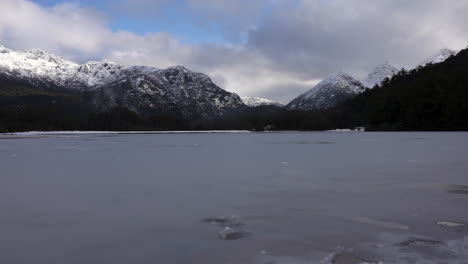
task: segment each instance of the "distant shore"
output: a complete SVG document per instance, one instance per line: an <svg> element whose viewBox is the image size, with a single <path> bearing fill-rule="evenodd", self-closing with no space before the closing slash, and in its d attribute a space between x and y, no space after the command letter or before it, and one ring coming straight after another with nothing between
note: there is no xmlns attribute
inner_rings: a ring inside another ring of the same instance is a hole
<svg viewBox="0 0 468 264"><path fill-rule="evenodd" d="M20 132L16 132L0 133L0 135L26 136L37 135L87 135L110 134L174 134L197 133L252 133L252 131L244 130L212 130L210 131L38 131Z"/></svg>

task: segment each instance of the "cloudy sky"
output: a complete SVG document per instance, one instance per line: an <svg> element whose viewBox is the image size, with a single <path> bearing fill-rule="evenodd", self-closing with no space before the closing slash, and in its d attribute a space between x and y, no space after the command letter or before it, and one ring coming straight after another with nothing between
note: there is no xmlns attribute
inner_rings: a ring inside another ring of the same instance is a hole
<svg viewBox="0 0 468 264"><path fill-rule="evenodd" d="M399 67L412 67L443 48L459 50L468 46L468 0L222 0L0 0L0 44L13 49L24 49L39 48L78 62L107 59L126 65L139 64L163 68L175 65L183 65L193 70L206 73L221 87L241 95L259 96L285 102L310 88L320 80L338 71L349 73L361 79L376 65L388 61Z"/></svg>

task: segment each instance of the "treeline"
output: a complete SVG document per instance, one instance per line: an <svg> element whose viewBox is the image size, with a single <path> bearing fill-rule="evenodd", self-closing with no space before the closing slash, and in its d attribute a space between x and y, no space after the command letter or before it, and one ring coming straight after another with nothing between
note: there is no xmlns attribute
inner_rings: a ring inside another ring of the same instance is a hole
<svg viewBox="0 0 468 264"><path fill-rule="evenodd" d="M42 90L25 83L0 78L0 132L26 131L37 130L45 131L60 130L109 130L120 131L143 130L263 130L267 127L276 130L324 130L365 126L368 130L387 131L468 130L468 50L464 50L442 63L417 68L410 71L402 70L391 79L387 79L382 84L334 108L324 111L313 111L309 112L291 111L275 106L263 106L255 108L244 108L226 114L220 118L192 120L185 119L174 113L163 113L142 117L127 109L118 107L104 112L89 104L90 100L81 94L60 90Z"/></svg>
<svg viewBox="0 0 468 264"><path fill-rule="evenodd" d="M321 130L334 128L325 118L324 112L292 112L276 106L264 106L253 108L247 107L230 112L219 118L209 119L186 119L176 113L160 113L143 117L125 108L119 107L104 111L91 104L91 100L88 94L73 93L69 90L42 90L20 81L4 79L0 79L0 132L30 131L35 130L43 131L68 130L132 131L169 130L263 130L268 126L275 130Z"/></svg>
<svg viewBox="0 0 468 264"><path fill-rule="evenodd" d="M468 130L468 50L466 49L442 63L430 65L409 71L402 70L391 79L385 80L381 87L376 87L329 111L327 118L333 122L334 126L349 127L360 125L372 130L407 131L423 131Z"/></svg>
<svg viewBox="0 0 468 264"><path fill-rule="evenodd" d="M234 113L230 113L221 118L192 120L184 119L176 116L160 115L149 118L144 118L125 108L115 108L111 110L102 112L91 112L86 108L70 108L70 101L61 97L62 102L55 105L39 104L36 102L51 101L51 98L30 96L20 99L24 102L32 103L27 107L10 108L0 110L0 132L35 131L63 131L67 130L100 131L160 131L183 130L246 130L263 131L268 125L273 130L324 130L333 128L320 113L290 112L283 109L267 109L263 108L253 109L246 109ZM0 98L0 104L4 102Z"/></svg>

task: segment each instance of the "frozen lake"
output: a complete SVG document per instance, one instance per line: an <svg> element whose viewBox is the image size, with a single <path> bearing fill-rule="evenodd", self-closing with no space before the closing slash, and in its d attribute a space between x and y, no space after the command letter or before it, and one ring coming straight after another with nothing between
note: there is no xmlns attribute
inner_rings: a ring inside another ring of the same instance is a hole
<svg viewBox="0 0 468 264"><path fill-rule="evenodd" d="M130 263L252 264L359 263L468 263L468 228L462 224L468 223L468 133L360 133L319 132L309 133L148 134L20 135L0 135L0 263L11 264L29 263L40 264L122 264ZM220 225L204 222L205 218L237 215L238 229L247 236L229 241L219 239Z"/></svg>

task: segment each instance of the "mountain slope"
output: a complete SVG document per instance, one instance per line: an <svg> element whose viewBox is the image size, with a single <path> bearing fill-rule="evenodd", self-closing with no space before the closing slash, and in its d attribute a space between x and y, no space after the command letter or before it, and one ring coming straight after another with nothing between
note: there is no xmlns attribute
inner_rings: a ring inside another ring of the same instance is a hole
<svg viewBox="0 0 468 264"><path fill-rule="evenodd" d="M446 61L449 57L457 54L457 52L446 48L442 49L440 51L424 61L421 65L421 66L425 66L429 64L435 64L440 63Z"/></svg>
<svg viewBox="0 0 468 264"><path fill-rule="evenodd" d="M325 80L324 80L308 91L291 101L286 107L290 110L308 111L313 110L322 110L330 108L354 97L365 89L361 82L360 82L349 75L344 73L338 73Z"/></svg>
<svg viewBox="0 0 468 264"><path fill-rule="evenodd" d="M60 57L48 54L39 50L13 51L0 45L0 76L13 80L18 80L28 83L41 90L67 90L80 92L101 110L108 110L117 106L127 108L143 116L149 116L164 113L172 113L185 119L196 118L217 118L225 114L225 113L245 106L238 95L225 91L213 83L209 77L203 74L194 72L180 66L164 69L142 66L134 66L126 67L109 61L91 62L80 65L66 60Z"/></svg>
<svg viewBox="0 0 468 264"><path fill-rule="evenodd" d="M376 85L381 85L383 81L387 78L391 79L391 77L397 73L398 69L392 65L387 62L385 63L377 66L367 77L363 82L364 86L368 88L372 88Z"/></svg>
<svg viewBox="0 0 468 264"><path fill-rule="evenodd" d="M222 116L225 112L233 110L244 106L239 96L228 92L220 88L213 83L210 78L205 75L198 73L194 73L181 66L177 66L162 70L154 69L152 72L147 69L129 68L123 70L124 74L114 81L105 85L99 89L92 91L94 104L105 110L117 106L123 106L135 112L140 113L144 116L148 116L155 113L162 113L175 115L179 115L185 118L209 118Z"/></svg>
<svg viewBox="0 0 468 264"><path fill-rule="evenodd" d="M283 105L277 102L270 100L258 97L255 97L247 96L245 97L241 97L242 100L244 104L250 107L269 106L274 106L283 107Z"/></svg>

